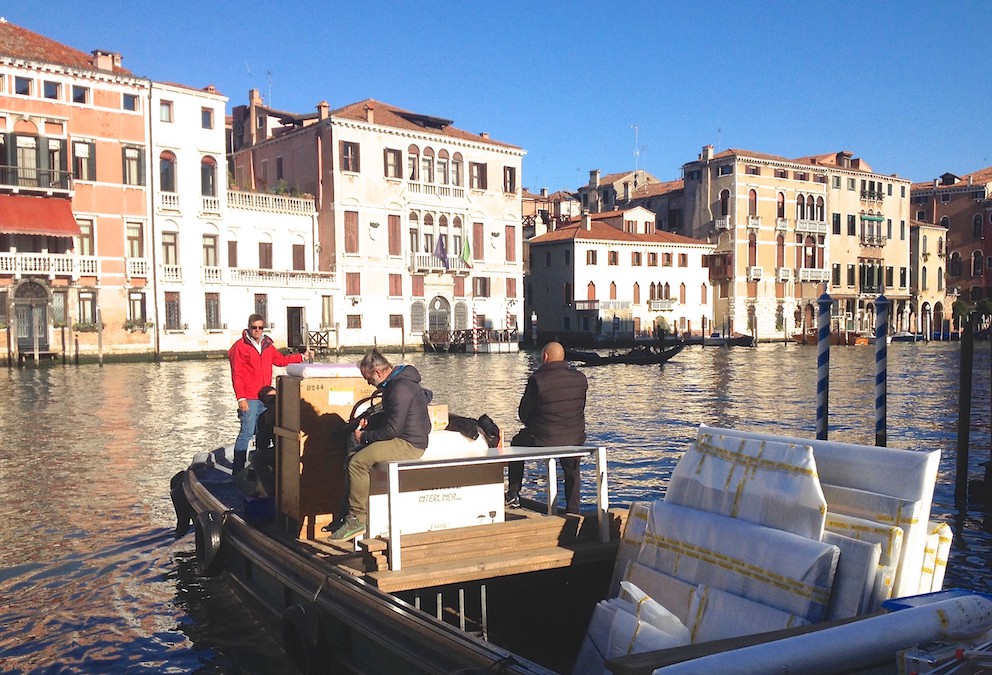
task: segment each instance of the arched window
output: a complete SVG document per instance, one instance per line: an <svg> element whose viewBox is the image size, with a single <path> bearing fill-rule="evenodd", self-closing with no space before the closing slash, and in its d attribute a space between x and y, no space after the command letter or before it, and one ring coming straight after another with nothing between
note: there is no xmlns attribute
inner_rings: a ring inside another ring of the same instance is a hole
<svg viewBox="0 0 992 675"><path fill-rule="evenodd" d="M611 282L609 291L611 300L617 300L617 294L616 296L617 291L616 282Z"/></svg>
<svg viewBox="0 0 992 675"><path fill-rule="evenodd" d="M432 214L426 213L423 218L422 239L425 254L426 253L434 253L434 219Z"/></svg>
<svg viewBox="0 0 992 675"><path fill-rule="evenodd" d="M785 266L785 235L779 234L776 241L776 266L781 268Z"/></svg>
<svg viewBox="0 0 992 675"><path fill-rule="evenodd" d="M949 226L949 220L948 216L942 216L940 220L940 225L946 228L947 227Z"/></svg>
<svg viewBox="0 0 992 675"><path fill-rule="evenodd" d="M160 156L160 188L162 192L176 193L176 157L172 152L167 151L163 151Z"/></svg>
<svg viewBox="0 0 992 675"><path fill-rule="evenodd" d="M416 253L420 251L420 246L421 242L420 238L419 221L419 216L416 212L412 211L408 215L410 251Z"/></svg>
<svg viewBox="0 0 992 675"><path fill-rule="evenodd" d="M701 285L700 298L701 304L705 305L708 301L707 299L708 293L707 286L705 283Z"/></svg>
<svg viewBox="0 0 992 675"><path fill-rule="evenodd" d="M670 285L667 281L664 285L663 294L664 299L671 299Z"/></svg>
<svg viewBox="0 0 992 675"><path fill-rule="evenodd" d="M455 152L452 157L451 164L451 184L454 186L463 186L463 161L462 156L459 152Z"/></svg>
<svg viewBox="0 0 992 675"><path fill-rule="evenodd" d="M596 300L596 288L594 282L589 282L587 286L587 300Z"/></svg>
<svg viewBox="0 0 992 675"><path fill-rule="evenodd" d="M438 153L436 164L436 173L437 183L444 185L448 184L450 180L449 167L449 156L447 150L441 149Z"/></svg>
<svg viewBox="0 0 992 675"><path fill-rule="evenodd" d="M633 304L636 305L640 304L640 292L639 285L636 281L633 285L632 295L633 293Z"/></svg>
<svg viewBox="0 0 992 675"><path fill-rule="evenodd" d="M921 252L925 254L926 253L928 253L928 239L926 235L922 235L922 241Z"/></svg>
<svg viewBox="0 0 992 675"><path fill-rule="evenodd" d="M729 200L730 194L728 190L723 190L720 194L720 198L721 216L727 216L729 213Z"/></svg>
<svg viewBox="0 0 992 675"><path fill-rule="evenodd" d="M201 160L201 195L205 197L217 197L216 175L217 171L217 164L213 157L207 156Z"/></svg>
<svg viewBox="0 0 992 675"><path fill-rule="evenodd" d="M757 265L756 255L757 253L757 236L755 232L750 232L748 238L748 266L752 267Z"/></svg>
<svg viewBox="0 0 992 675"><path fill-rule="evenodd" d="M748 216L757 216L757 194L755 189L750 189L748 195Z"/></svg>
<svg viewBox="0 0 992 675"><path fill-rule="evenodd" d="M574 299L572 295L572 286L571 282L565 282L563 289L563 301L566 306L571 306Z"/></svg>
<svg viewBox="0 0 992 675"><path fill-rule="evenodd" d="M958 277L962 276L962 261L959 253L956 251L950 254L949 270L948 268L949 276Z"/></svg>
<svg viewBox="0 0 992 675"><path fill-rule="evenodd" d="M686 293L687 291L685 283L681 283L679 290L679 302L684 305L686 302Z"/></svg>
<svg viewBox="0 0 992 675"><path fill-rule="evenodd" d="M777 196L777 218L785 218L786 216L785 209L786 211L785 198L784 193L779 192Z"/></svg>
<svg viewBox="0 0 992 675"><path fill-rule="evenodd" d="M921 270L921 289L925 291L928 290L928 269L924 266Z"/></svg>
<svg viewBox="0 0 992 675"><path fill-rule="evenodd" d="M813 195L807 196L806 213L806 217L810 220L815 220L815 201Z"/></svg>
<svg viewBox="0 0 992 675"><path fill-rule="evenodd" d="M937 272L937 291L941 293L944 289L944 278L943 269L938 267Z"/></svg>
<svg viewBox="0 0 992 675"><path fill-rule="evenodd" d="M982 276L983 257L981 251L975 251L972 256L972 276Z"/></svg>
<svg viewBox="0 0 992 675"><path fill-rule="evenodd" d="M434 152L432 148L427 147L423 150L421 164L420 180L425 183L434 183Z"/></svg>
<svg viewBox="0 0 992 675"><path fill-rule="evenodd" d="M810 236L805 239L803 252L804 258L803 267L809 269L817 268L817 249L816 242L812 236Z"/></svg>
<svg viewBox="0 0 992 675"><path fill-rule="evenodd" d="M973 238L981 238L983 229L983 218L981 214L975 214L973 218Z"/></svg>
<svg viewBox="0 0 992 675"><path fill-rule="evenodd" d="M796 201L796 216L797 220L805 220L806 216L805 211L805 199L802 195L798 195Z"/></svg>
<svg viewBox="0 0 992 675"><path fill-rule="evenodd" d="M825 222L825 205L823 197L817 197L816 202L816 210L815 219L820 222Z"/></svg>
<svg viewBox="0 0 992 675"><path fill-rule="evenodd" d="M657 299L655 282L651 282L649 286L649 300L653 300Z"/></svg>
<svg viewBox="0 0 992 675"><path fill-rule="evenodd" d="M942 237L939 237L937 243L937 252L938 256L943 256L944 252L943 247L943 241Z"/></svg>
<svg viewBox="0 0 992 675"><path fill-rule="evenodd" d="M408 148L408 161L407 176L408 180L415 181L419 181L419 171L420 151L417 145L411 144Z"/></svg>

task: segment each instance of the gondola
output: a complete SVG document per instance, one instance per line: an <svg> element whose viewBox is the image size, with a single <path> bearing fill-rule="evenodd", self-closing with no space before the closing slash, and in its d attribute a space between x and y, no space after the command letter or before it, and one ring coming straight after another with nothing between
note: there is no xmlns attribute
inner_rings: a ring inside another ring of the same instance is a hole
<svg viewBox="0 0 992 675"><path fill-rule="evenodd" d="M671 347L662 348L651 345L639 345L625 352L615 352L605 355L592 351L566 350L566 359L588 366L608 365L613 364L648 365L663 364L680 352L684 347L684 343L678 343Z"/></svg>

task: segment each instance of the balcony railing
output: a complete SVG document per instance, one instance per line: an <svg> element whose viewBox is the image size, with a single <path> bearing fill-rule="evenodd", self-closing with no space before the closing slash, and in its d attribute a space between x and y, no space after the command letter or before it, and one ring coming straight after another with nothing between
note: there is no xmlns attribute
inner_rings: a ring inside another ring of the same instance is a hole
<svg viewBox="0 0 992 675"><path fill-rule="evenodd" d="M144 258L126 258L126 274L127 278L147 278L149 266L148 260Z"/></svg>
<svg viewBox="0 0 992 675"><path fill-rule="evenodd" d="M309 215L316 212L315 199L307 197L293 197L264 193L229 191L227 195L228 207L232 209L274 212L293 214L304 214Z"/></svg>
<svg viewBox="0 0 992 675"><path fill-rule="evenodd" d="M69 191L73 188L71 172L31 167L23 167L8 165L0 165L0 186L11 188L16 188L20 191L33 192Z"/></svg>
<svg viewBox="0 0 992 675"><path fill-rule="evenodd" d="M161 192L159 195L159 209L165 211L179 211L179 194L168 192Z"/></svg>
<svg viewBox="0 0 992 675"><path fill-rule="evenodd" d="M724 217L714 219L714 225L717 230L728 230L732 228L730 216L726 216Z"/></svg>
<svg viewBox="0 0 992 675"><path fill-rule="evenodd" d="M761 217L754 215L749 215L747 218L747 228L752 229L759 229L761 225Z"/></svg>
<svg viewBox="0 0 992 675"><path fill-rule="evenodd" d="M862 199L878 201L883 201L884 197L884 193L880 190L876 191L870 190L862 190L860 194Z"/></svg>
<svg viewBox="0 0 992 675"><path fill-rule="evenodd" d="M798 282L814 282L818 283L830 281L830 269L808 268L802 268L798 270L799 273Z"/></svg>
<svg viewBox="0 0 992 675"><path fill-rule="evenodd" d="M748 281L757 281L762 278L762 274L763 268L756 266L750 266L746 268L746 275Z"/></svg>
<svg viewBox="0 0 992 675"><path fill-rule="evenodd" d="M781 267L776 268L776 281L781 282L786 282L790 280L792 271L791 268Z"/></svg>
<svg viewBox="0 0 992 675"><path fill-rule="evenodd" d="M201 268L202 280L203 284L218 284L223 282L222 274L222 268L215 266L206 266Z"/></svg>
<svg viewBox="0 0 992 675"><path fill-rule="evenodd" d="M435 272L442 273L446 272L459 273L467 273L470 269L469 265L459 255L453 254L448 254L445 259L431 253L419 252L410 254L410 268L411 272Z"/></svg>
<svg viewBox="0 0 992 675"><path fill-rule="evenodd" d="M407 190L412 193L445 197L464 198L465 194L463 187L443 185L437 185L430 183L425 183L410 181L407 184Z"/></svg>
<svg viewBox="0 0 992 675"><path fill-rule="evenodd" d="M202 196L201 211L203 213L216 214L220 214L220 198L215 197Z"/></svg>
<svg viewBox="0 0 992 675"><path fill-rule="evenodd" d="M827 223L825 222L809 220L797 220L796 225L796 234L827 234Z"/></svg>
<svg viewBox="0 0 992 675"><path fill-rule="evenodd" d="M787 231L788 227L788 219L784 218L776 218L775 225L775 231Z"/></svg>
<svg viewBox="0 0 992 675"><path fill-rule="evenodd" d="M579 311L598 310L600 306L600 300L577 300L574 302L575 310Z"/></svg>
<svg viewBox="0 0 992 675"><path fill-rule="evenodd" d="M329 272L289 271L251 269L241 268L232 268L227 271L227 282L232 285L296 287L309 288L329 288L334 286L336 282L336 274Z"/></svg>
<svg viewBox="0 0 992 675"><path fill-rule="evenodd" d="M182 282L182 268L178 265L171 265L163 264L161 267L160 281L165 282L170 282L177 283Z"/></svg>
<svg viewBox="0 0 992 675"><path fill-rule="evenodd" d="M72 254L24 253L9 253L0 253L0 275L13 275L16 279L26 274L35 275L46 275L50 278L61 276L77 279L81 276L98 276L100 272L99 258L92 256L77 256Z"/></svg>
<svg viewBox="0 0 992 675"><path fill-rule="evenodd" d="M673 311L675 304L675 300L671 299L655 299L649 301L649 311Z"/></svg>
<svg viewBox="0 0 992 675"><path fill-rule="evenodd" d="M860 237L860 243L864 246L884 246L887 238L883 235L879 234L862 233Z"/></svg>

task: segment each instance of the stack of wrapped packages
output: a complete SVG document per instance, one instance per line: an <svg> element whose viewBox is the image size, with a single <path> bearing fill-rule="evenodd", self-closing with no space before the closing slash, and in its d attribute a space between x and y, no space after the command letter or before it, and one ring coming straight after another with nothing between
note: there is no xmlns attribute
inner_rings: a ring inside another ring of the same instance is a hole
<svg viewBox="0 0 992 675"><path fill-rule="evenodd" d="M597 605L575 665L574 673L602 673L605 658L763 632L875 612L886 599L940 590L950 544L949 526L928 522L940 451L924 452L803 439L701 426L696 439L674 468L664 501L631 504L614 572L612 598Z"/></svg>

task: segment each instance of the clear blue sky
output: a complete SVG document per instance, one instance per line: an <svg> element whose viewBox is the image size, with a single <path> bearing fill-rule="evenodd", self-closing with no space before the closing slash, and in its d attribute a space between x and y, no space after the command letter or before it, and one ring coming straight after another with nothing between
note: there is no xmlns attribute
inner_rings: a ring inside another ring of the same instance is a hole
<svg viewBox="0 0 992 675"><path fill-rule="evenodd" d="M12 22L86 52L99 48L122 52L124 65L137 75L199 87L214 83L235 105L245 103L249 88L259 88L271 107L306 113L324 98L335 108L370 97L420 113L452 119L456 126L525 148L522 184L531 189L574 189L587 182L590 168L610 173L641 167L663 180L679 178L681 165L696 158L703 145L740 148L790 157L849 150L877 170L922 182L948 171L963 174L992 165L991 125L992 2L867 1L851 2L628 2L406 1L187 2L2 0L0 14Z"/></svg>

